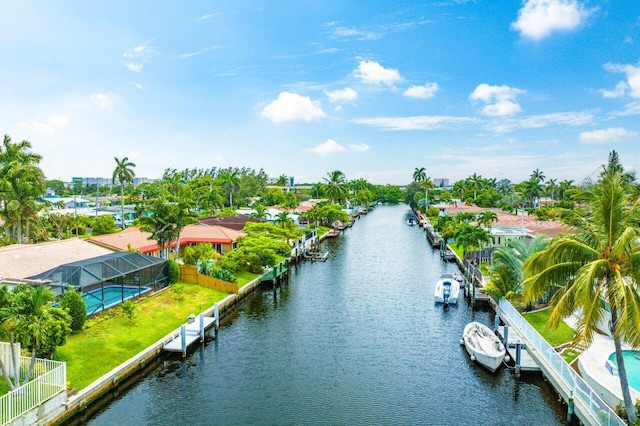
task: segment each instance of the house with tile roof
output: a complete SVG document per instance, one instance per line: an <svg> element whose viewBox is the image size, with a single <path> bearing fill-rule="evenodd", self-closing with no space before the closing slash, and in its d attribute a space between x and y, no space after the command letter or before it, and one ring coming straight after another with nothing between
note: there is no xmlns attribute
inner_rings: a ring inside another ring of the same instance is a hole
<svg viewBox="0 0 640 426"><path fill-rule="evenodd" d="M0 248L0 282L20 281L26 278L43 272L63 264L75 262L113 253L113 249L102 247L80 239L75 238L36 244L14 244Z"/></svg>
<svg viewBox="0 0 640 426"><path fill-rule="evenodd" d="M180 250L187 246L203 243L208 243L213 245L217 252L223 254L231 251L236 248L236 242L239 237L247 234L244 232L224 227L222 226L197 224L195 225L187 225L182 230L179 239ZM129 227L121 232L90 237L88 241L97 245L117 251L138 251L143 254L147 254L159 257L160 249L156 241L151 238L151 233L144 231L137 227ZM171 244L171 248L175 247L176 243L174 240Z"/></svg>

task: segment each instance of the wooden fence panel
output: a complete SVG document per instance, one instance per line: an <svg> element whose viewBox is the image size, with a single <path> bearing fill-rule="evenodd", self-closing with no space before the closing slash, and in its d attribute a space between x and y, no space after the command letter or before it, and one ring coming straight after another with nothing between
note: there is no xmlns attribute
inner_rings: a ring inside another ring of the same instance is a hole
<svg viewBox="0 0 640 426"><path fill-rule="evenodd" d="M224 292L232 294L238 294L238 284L222 280L202 274L198 273L196 265L180 265L181 272L180 275L180 281L188 283L192 283Z"/></svg>

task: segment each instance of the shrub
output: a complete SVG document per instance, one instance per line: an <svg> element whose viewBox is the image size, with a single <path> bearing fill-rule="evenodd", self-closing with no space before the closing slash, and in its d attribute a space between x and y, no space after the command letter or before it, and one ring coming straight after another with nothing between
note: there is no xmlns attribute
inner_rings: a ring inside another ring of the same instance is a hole
<svg viewBox="0 0 640 426"><path fill-rule="evenodd" d="M60 303L60 307L66 310L71 317L71 323L70 325L73 332L78 331L82 329L86 319L86 306L84 301L79 293L72 289L68 289L64 294Z"/></svg>
<svg viewBox="0 0 640 426"><path fill-rule="evenodd" d="M130 320L135 316L135 305L133 301L129 300L127 300L121 304L121 310L126 317Z"/></svg>
<svg viewBox="0 0 640 426"><path fill-rule="evenodd" d="M112 233L116 232L117 230L115 223L114 217L110 215L102 215L104 216L99 216L94 219L92 225L92 235L97 236L95 235L100 235Z"/></svg>
<svg viewBox="0 0 640 426"><path fill-rule="evenodd" d="M224 281L233 282L237 282L237 278L233 274L232 272L226 269L220 268L216 268L218 269L212 269L209 273L210 276Z"/></svg>
<svg viewBox="0 0 640 426"><path fill-rule="evenodd" d="M180 267L178 263L174 260L172 259L168 259L168 271L169 285L174 284L179 281L180 275Z"/></svg>

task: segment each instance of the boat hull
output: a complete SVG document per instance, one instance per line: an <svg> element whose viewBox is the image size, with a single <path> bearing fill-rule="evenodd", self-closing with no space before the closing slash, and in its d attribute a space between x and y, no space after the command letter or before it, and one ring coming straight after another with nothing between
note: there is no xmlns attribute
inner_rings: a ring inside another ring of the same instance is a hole
<svg viewBox="0 0 640 426"><path fill-rule="evenodd" d="M435 303L450 304L457 304L459 298L460 292L460 287L458 282L454 280L452 276L448 274L443 274L437 282L434 292L434 297Z"/></svg>
<svg viewBox="0 0 640 426"><path fill-rule="evenodd" d="M495 334L487 327L481 323L473 322L465 327L463 335L463 343L467 352L472 359L479 364L490 371L495 372L501 365L506 353L506 349Z"/></svg>

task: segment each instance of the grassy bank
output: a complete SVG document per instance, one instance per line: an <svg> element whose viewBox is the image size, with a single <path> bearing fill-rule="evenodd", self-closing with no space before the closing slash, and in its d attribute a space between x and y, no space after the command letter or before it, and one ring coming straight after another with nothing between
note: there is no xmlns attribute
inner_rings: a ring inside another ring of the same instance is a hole
<svg viewBox="0 0 640 426"><path fill-rule="evenodd" d="M83 330L69 337L66 344L58 349L59 360L67 362L67 378L71 385L79 390L85 387L93 381L176 329L187 320L189 314L198 313L224 298L227 294L193 284L179 284L177 288L182 290L176 291L172 288L144 299L135 305L135 317L129 320L118 308L108 311L96 318L87 321Z"/></svg>
<svg viewBox="0 0 640 426"><path fill-rule="evenodd" d="M539 311L522 314L527 322L533 326L552 347L556 347L569 342L573 340L574 333L572 328L562 321L556 330L547 326L551 313L550 309L545 309Z"/></svg>

